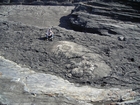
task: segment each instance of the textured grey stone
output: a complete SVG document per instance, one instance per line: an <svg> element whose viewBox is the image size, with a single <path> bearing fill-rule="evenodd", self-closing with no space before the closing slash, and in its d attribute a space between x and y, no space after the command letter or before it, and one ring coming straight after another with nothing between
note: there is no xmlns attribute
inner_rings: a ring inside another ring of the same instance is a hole
<svg viewBox="0 0 140 105"><path fill-rule="evenodd" d="M61 23L67 22L68 16L63 16L69 14L71 8L66 8L66 14L60 11L65 8L59 7L60 12L57 12L57 7L45 7L45 9L40 6L30 6L28 9L28 6L1 6L0 11L0 33L1 31L0 40L0 55L4 57L21 65L20 68L24 67L25 71L21 74L27 75L29 73L27 71L31 69L34 70L28 78L29 87L30 87L30 81L36 81L32 77L33 77L38 81L43 81L34 77L43 77L45 77L43 73L55 75L62 78L67 81L67 79L71 83L80 83L78 84L73 84L79 87L87 85L92 87L92 89L96 87L101 88L106 88L110 89L110 87L121 88L119 89L129 88L134 90L138 92L140 91L139 87L140 81L139 74L140 76L139 68L140 70L139 61L139 52L140 54L139 46L140 42L139 37L139 24L131 22L117 21L112 20L114 19L103 19L99 25L101 28L104 25L112 31L101 30L103 34L111 35L116 29L118 33L110 37L106 36L99 36L99 34L93 34L64 29L64 26L67 26L67 24L63 24L63 29L58 26ZM62 94L45 94L47 95L40 94L36 94L37 89L32 88L29 94L29 99L32 99L25 103L29 103L44 104L47 102L54 105L58 103L65 104L79 104L74 98L70 101ZM10 73L5 71L0 74L7 73L7 76L1 78L7 77L11 75L12 81L24 83L26 79L22 79L25 77L20 75L21 72L14 72L14 71L13 67L9 67L13 70L13 72ZM44 34L46 30L50 25L54 26L53 30L55 34L55 41L51 42L44 40ZM78 78L71 75L68 78L67 74L71 74L71 70L79 66L82 68L84 72L82 77ZM105 64L112 70L110 74L103 72L102 74L102 70L97 67L103 68ZM53 52L52 49L61 44L64 45L63 50L61 49L59 53ZM74 51L67 51L70 47L66 44L68 43L76 46ZM118 41L118 36L123 36L128 40L124 41ZM45 13L45 20L40 13L44 13L44 9L49 11ZM20 95L15 94L16 98L12 97L15 102ZM23 93L28 93L29 88L25 88ZM119 97L114 94L110 96L114 99L118 99L113 96ZM71 68L66 68L67 63L71 65ZM37 83L38 88L42 82ZM47 24L42 24L44 19ZM42 87L37 92L44 90ZM41 11L37 15L36 10ZM20 14L16 17L18 18L14 17L15 14ZM27 13L24 18L19 16L22 16ZM77 94L81 90L79 90L74 94ZM59 19L54 19L53 17L57 17ZM105 24L104 20L109 22ZM110 29L110 23L113 28ZM97 61L101 65L96 64ZM11 96L7 94L7 97L11 97ZM121 101L120 97L117 101ZM88 102L83 102L84 105ZM91 74L98 74L97 76ZM33 18L29 16L35 16ZM13 87L12 85L7 87ZM104 100L104 102L100 104L105 104ZM133 105L136 105L134 101ZM79 89L78 87L74 90ZM136 100L135 99L129 99L131 100ZM56 12L51 12L55 10ZM51 15L50 13L55 13ZM96 59L99 57L101 59ZM122 93L117 93L120 95ZM66 97L69 99L71 97ZM6 99L5 97L1 99ZM125 92L129 93L130 91ZM89 96L88 94L86 98ZM30 98L32 96L34 98ZM47 96L47 98L43 98ZM97 102L98 104L101 102ZM111 102L107 103L110 104ZM3 80L2 79L1 84ZM32 101L35 100L35 102Z"/></svg>
<svg viewBox="0 0 140 105"><path fill-rule="evenodd" d="M126 5L112 3L112 2L107 3L103 2L99 2L91 1L92 2L88 2L82 3L76 6L74 10L72 11L70 19L73 29L78 31L85 32L95 33L101 35L109 36L116 35L121 35L125 36L127 34L139 34L138 28L133 28L135 27L131 25L139 24L140 16L138 15L139 7L135 9L135 5L134 4L134 8L132 8ZM131 32L129 31L134 30L136 31ZM133 22L135 22L134 24L130 24ZM113 5L113 9L112 7Z"/></svg>
<svg viewBox="0 0 140 105"><path fill-rule="evenodd" d="M124 41L127 39L125 37L121 36L117 38L119 39L117 40Z"/></svg>
<svg viewBox="0 0 140 105"><path fill-rule="evenodd" d="M123 99L124 100L128 100L135 97L135 96L139 94L135 92L130 89L123 89L123 90L115 88L105 89L101 89L93 88L88 86L84 86L78 87L68 81L56 76L50 74L38 73L35 72L27 68L22 68L18 65L15 63L5 59L2 57L0 57L0 71L2 75L1 74L0 80L3 81L7 81L8 84L6 85L10 85L10 89L9 87L5 87L3 90L3 86L5 86L5 83L2 83L0 87L0 92L2 92L2 97L0 101L7 104L10 103L14 103L15 98L23 96L21 97L24 99L24 95L25 97L26 95L21 93L25 92L32 95L33 96L28 95L30 97L36 97L39 95L45 94L51 96L51 97L62 96L75 100L78 100L84 102L84 100L86 105L87 104L86 101L98 101L107 100L105 101L112 100L118 100L121 96ZM25 98L26 99L21 101L26 104L27 100L26 98ZM15 102L20 103L20 98ZM14 97L10 97L10 95L14 95ZM28 102L31 102L32 102L29 98ZM12 80L10 81L11 80L6 80L6 78L9 79L8 78ZM20 93L19 95L15 95L18 93Z"/></svg>

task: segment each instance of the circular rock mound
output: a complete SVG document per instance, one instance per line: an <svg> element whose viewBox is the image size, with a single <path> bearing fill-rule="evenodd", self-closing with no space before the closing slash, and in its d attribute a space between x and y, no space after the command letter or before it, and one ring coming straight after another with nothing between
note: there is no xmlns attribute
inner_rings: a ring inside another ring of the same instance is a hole
<svg viewBox="0 0 140 105"><path fill-rule="evenodd" d="M69 60L62 66L65 66L66 70L66 76L69 78L78 78L82 81L84 81L90 83L93 79L97 79L108 76L110 74L111 70L111 68L103 61L101 56L100 55L95 53L91 51L85 47L81 45L76 44L76 43L65 41L59 41L58 43L53 46L52 51L56 56L66 56L63 58L67 58Z"/></svg>

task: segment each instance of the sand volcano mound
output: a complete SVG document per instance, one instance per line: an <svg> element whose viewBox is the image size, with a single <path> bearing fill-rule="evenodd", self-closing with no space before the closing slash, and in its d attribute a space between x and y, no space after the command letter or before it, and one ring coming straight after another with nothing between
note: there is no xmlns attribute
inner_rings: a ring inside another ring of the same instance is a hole
<svg viewBox="0 0 140 105"><path fill-rule="evenodd" d="M60 41L58 42L53 47L52 52L56 54L56 56L65 56L64 59L66 58L69 60L62 66L65 66L67 71L67 75L69 78L74 77L82 79L86 81L89 81L89 79L99 78L103 77L108 76L111 70L109 66L103 61L101 56L98 54L94 53L94 52L89 50L85 47L81 45L79 45L75 43L67 41Z"/></svg>

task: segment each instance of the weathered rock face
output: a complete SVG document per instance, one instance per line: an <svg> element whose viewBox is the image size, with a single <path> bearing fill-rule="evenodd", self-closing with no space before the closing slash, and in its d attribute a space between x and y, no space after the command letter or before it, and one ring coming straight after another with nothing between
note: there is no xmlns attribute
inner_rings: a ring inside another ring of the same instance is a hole
<svg viewBox="0 0 140 105"><path fill-rule="evenodd" d="M21 5L58 5L56 6L60 5L64 5L71 6L76 4L80 2L94 1L98 1L111 2L121 2L127 4L133 4L131 3L136 4L140 2L139 0L1 0L0 3L1 4L5 4L3 5L7 4L5 5L9 4L7 5L13 4L11 5L15 4L18 5L16 4Z"/></svg>
<svg viewBox="0 0 140 105"><path fill-rule="evenodd" d="M140 17L139 13L140 13L139 9L136 10L134 9L130 6L126 6L126 5L110 3L100 2L88 2L86 3L82 3L75 7L76 8L72 11L70 20L72 25L73 29L76 30L84 32L88 32L95 33L102 35L125 35L126 33L129 34L139 34L139 23ZM137 23L132 23L132 22L136 22ZM134 32L130 31L133 30Z"/></svg>
<svg viewBox="0 0 140 105"><path fill-rule="evenodd" d="M2 96L1 102L8 101L13 89L14 92L13 84L18 89L14 97L12 97L13 102L20 102L22 97L28 100L23 101L33 105L36 102L37 105L48 103L55 105L59 102L65 105L66 104L80 104L76 100L70 99L61 94L40 94L43 89L44 93L48 91L50 86L54 93L58 93L59 89L61 89L60 93L66 91L66 96L70 96L73 92L74 93L72 97L76 97L78 99L82 99L85 95L85 99L90 100L94 98L94 94L85 94L88 93L92 93L92 88L102 88L106 90L102 93L108 93L115 100L120 103L118 104L138 105L140 101L139 96L131 99L125 102L126 96L132 96L129 93L133 92L140 93L140 65L139 61L140 57L140 43L139 28L139 24L131 22L115 21L115 24L111 23L111 25L115 27L119 27L117 31L123 34L119 34L107 36L102 36L98 34L79 32L62 28L60 24L67 20L67 16L74 7L70 7L40 6L32 6L15 5L11 6L1 6L0 9L0 55L12 61L17 63L13 66L9 66L3 67L3 62L6 66L5 61L1 60L1 64L0 70L1 70L0 77L0 89ZM44 39L47 27L54 25L53 30L55 34L54 39L52 42ZM30 94L23 93L25 92L23 88L19 89L24 86L27 87L24 85L27 84L30 91L26 92ZM6 77L12 78L13 82L7 79ZM120 88L116 90L112 90L113 87ZM98 94L99 98L103 99L102 95ZM96 102L100 105L106 102ZM4 91L3 90L3 86L7 86ZM110 25L110 17L109 22L105 25ZM23 65L25 69L20 70ZM126 89L125 93L119 89L125 90ZM22 81L21 80L26 84L21 85ZM19 90L22 95L18 95ZM21 97L18 101L16 97ZM89 87L91 88L81 88L82 87ZM66 23L62 25L66 27ZM15 84L18 80L19 84ZM72 89L68 88L68 87L72 86ZM86 89L86 93L82 91ZM1 68L6 68L3 71ZM30 69L35 71L30 72ZM65 85L60 86L61 83ZM81 96L76 95L80 93ZM66 90L63 86L67 87ZM15 76L20 78L14 78ZM50 80L49 82L43 82ZM116 92L112 94L110 92ZM9 94L4 94L7 92ZM110 104L111 102L107 103Z"/></svg>
<svg viewBox="0 0 140 105"><path fill-rule="evenodd" d="M75 3L83 1L91 1L89 0L1 0L0 3L1 4L20 4L20 5L24 4L22 5L26 4L27 6L27 4L32 5L65 5L70 6L74 4L72 3Z"/></svg>
<svg viewBox="0 0 140 105"><path fill-rule="evenodd" d="M7 6L1 6L0 8L0 12L4 14L2 15L0 15L0 20L5 21L15 21L20 22L25 24L30 25L41 27L50 27L54 26L58 25L57 26L62 24L62 26L64 26L63 24L66 24L60 19L64 16L70 15L69 14L74 7L72 6L66 6L68 7L62 6L58 6L57 10L56 8L55 10L55 6L41 6L38 8L37 8L34 6L25 6L23 7L22 5L18 5L17 4L16 9L10 8ZM8 12L11 10L12 10L12 12ZM40 21L41 20L43 21ZM18 29L17 30L18 32Z"/></svg>
<svg viewBox="0 0 140 105"><path fill-rule="evenodd" d="M66 66L66 76L69 78L76 78L74 79L80 82L86 82L90 84L92 84L91 81L94 81L92 80L97 79L105 77L109 75L111 71L111 68L103 61L101 56L86 48L85 47L72 42L64 41L59 41L61 42L56 42L56 46L55 44L52 50L53 54L54 53L56 57L61 57L62 59L62 61L66 59L68 59L67 62L62 66ZM60 59L59 62L61 63Z"/></svg>
<svg viewBox="0 0 140 105"><path fill-rule="evenodd" d="M123 101L134 99L138 94L137 92L133 91L130 89L120 89L116 88L106 89L100 89L94 88L87 86L76 86L72 83L68 82L68 81L56 76L49 74L42 73L38 73L33 71L28 68L23 68L15 63L5 59L4 58L0 56L0 74L1 72L0 79L0 84L1 82L0 89L0 94L1 98L0 99L0 103L11 105L12 104L20 104L24 105L25 103L28 104L45 105L49 103L50 104L56 105L57 104L57 100L59 100L59 104L64 104L69 105L73 104L80 105L92 105L91 101L92 102L101 101L113 101L120 100L120 96ZM44 100L41 103L40 100ZM7 83L2 83L5 81ZM10 97L10 95L12 96L14 97ZM34 100L31 99L34 98ZM63 99L60 98L62 97Z"/></svg>

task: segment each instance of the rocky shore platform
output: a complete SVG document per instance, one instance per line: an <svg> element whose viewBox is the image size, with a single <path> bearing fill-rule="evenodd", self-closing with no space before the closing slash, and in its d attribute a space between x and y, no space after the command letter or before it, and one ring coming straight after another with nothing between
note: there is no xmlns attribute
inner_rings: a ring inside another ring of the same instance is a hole
<svg viewBox="0 0 140 105"><path fill-rule="evenodd" d="M0 105L140 105L140 30L138 10L126 5L117 3L92 2L85 2L87 3L82 3L76 6L37 6L15 5L9 6L1 5L0 8ZM45 40L45 34L48 27L52 27L54 33L54 40L52 41ZM136 19L134 21L130 19L130 18ZM109 15L113 12L113 15ZM112 4L113 10L111 7Z"/></svg>

